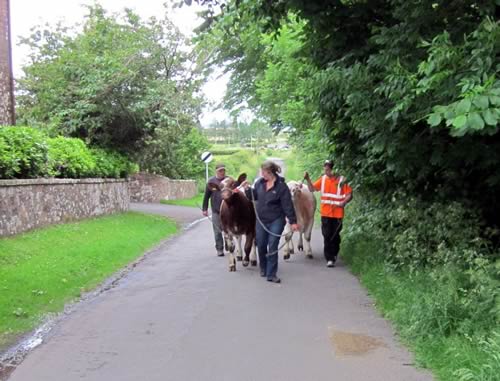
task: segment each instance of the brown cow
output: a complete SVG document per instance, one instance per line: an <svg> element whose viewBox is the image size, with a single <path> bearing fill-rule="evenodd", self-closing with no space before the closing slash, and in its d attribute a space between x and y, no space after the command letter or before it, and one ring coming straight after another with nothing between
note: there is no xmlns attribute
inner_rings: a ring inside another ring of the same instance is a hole
<svg viewBox="0 0 500 381"><path fill-rule="evenodd" d="M239 261L243 260L243 266L247 267L249 263L253 266L257 265L255 249L255 232L256 218L254 209L252 203L238 187L243 178L241 174L237 181L230 177L228 177L221 182L221 192L222 202L220 212L220 218L225 240L230 253L229 258L229 271L236 271L236 261L233 254L235 247L233 237L236 237L237 243L237 250L236 257ZM245 244L245 257L242 256L241 240L243 235L246 235Z"/></svg>

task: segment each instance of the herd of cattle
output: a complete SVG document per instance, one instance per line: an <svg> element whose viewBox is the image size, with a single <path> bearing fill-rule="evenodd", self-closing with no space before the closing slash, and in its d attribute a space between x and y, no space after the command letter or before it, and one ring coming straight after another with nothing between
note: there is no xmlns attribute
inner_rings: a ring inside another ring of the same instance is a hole
<svg viewBox="0 0 500 381"><path fill-rule="evenodd" d="M236 260L241 261L244 267L257 265L255 240L257 219L254 206L239 186L240 182L228 177L222 181L220 186L213 184L213 186L220 189L223 201L221 205L220 216L226 249L229 253L229 271L236 271ZM310 242L316 207L316 199L309 189L300 182L290 180L287 184L290 190L297 218L297 222L300 227L297 249L303 251L304 249L303 237L305 239L306 257L313 258ZM287 222L283 236L285 240L284 259L289 259L294 250L291 228ZM242 248L242 239L245 235L244 256ZM236 258L233 254L236 248ZM236 239L236 246L233 240Z"/></svg>

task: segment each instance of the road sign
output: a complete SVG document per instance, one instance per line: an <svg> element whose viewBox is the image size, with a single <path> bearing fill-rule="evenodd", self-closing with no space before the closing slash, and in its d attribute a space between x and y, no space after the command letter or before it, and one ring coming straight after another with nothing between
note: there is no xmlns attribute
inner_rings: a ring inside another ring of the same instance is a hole
<svg viewBox="0 0 500 381"><path fill-rule="evenodd" d="M208 182L208 163L212 161L213 160L213 156L211 152L207 151L205 152L203 152L201 156L201 160L205 163L206 167L206 182Z"/></svg>
<svg viewBox="0 0 500 381"><path fill-rule="evenodd" d="M212 161L213 160L213 156L211 152L205 151L207 152L203 152L201 156L201 160L206 163L208 163Z"/></svg>

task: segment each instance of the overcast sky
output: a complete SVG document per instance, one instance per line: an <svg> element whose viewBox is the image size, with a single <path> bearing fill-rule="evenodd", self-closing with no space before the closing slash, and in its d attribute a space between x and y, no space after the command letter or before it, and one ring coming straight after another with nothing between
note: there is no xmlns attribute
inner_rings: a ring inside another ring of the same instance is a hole
<svg viewBox="0 0 500 381"><path fill-rule="evenodd" d="M46 23L53 24L61 20L66 25L73 25L82 21L86 11L82 4L94 4L93 0L10 0L11 14L12 42L14 73L15 78L20 76L22 72L20 68L26 60L27 51L18 45L19 36L29 36L31 27ZM166 0L100 0L99 3L106 9L112 12L120 11L126 7L132 9L142 17L161 16L164 10L163 4ZM200 9L193 1L192 7L185 6L173 10L170 18L184 34L191 35L194 28L200 23L200 19L196 16L196 11ZM203 90L207 98L214 103L219 103L224 95L227 81L227 77L217 79L213 78L204 86ZM227 117L227 113L222 110L207 109L200 118L202 125L206 126L214 119L221 120Z"/></svg>

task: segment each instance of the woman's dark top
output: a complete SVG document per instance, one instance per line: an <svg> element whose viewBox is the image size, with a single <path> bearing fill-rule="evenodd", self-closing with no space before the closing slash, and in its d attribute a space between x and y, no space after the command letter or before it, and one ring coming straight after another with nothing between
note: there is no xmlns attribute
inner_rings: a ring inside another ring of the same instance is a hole
<svg viewBox="0 0 500 381"><path fill-rule="evenodd" d="M289 189L282 177L276 175L276 180L272 188L266 191L266 180L263 178L259 179L255 184L253 190L251 187L247 192L247 197L252 201L252 196L251 192L253 191L254 200L257 201L256 205L257 212L260 219L265 224L270 223L281 217L283 220L287 216L289 224L296 224L297 220Z"/></svg>

